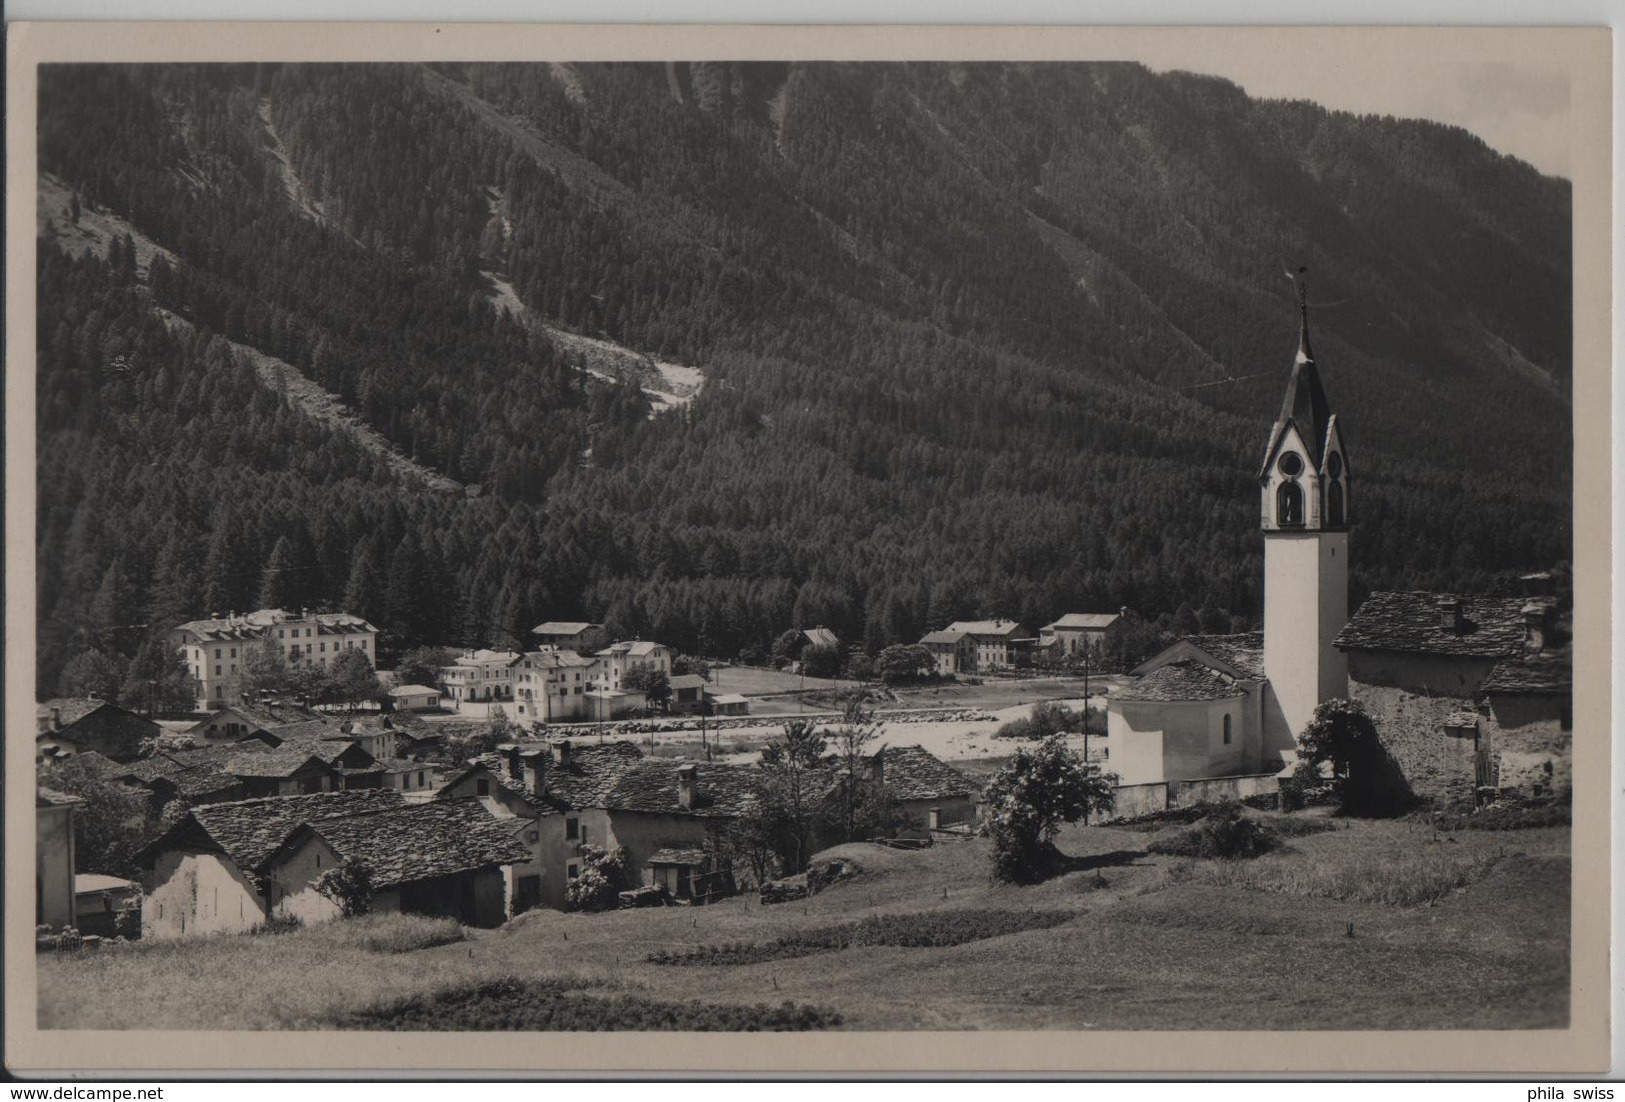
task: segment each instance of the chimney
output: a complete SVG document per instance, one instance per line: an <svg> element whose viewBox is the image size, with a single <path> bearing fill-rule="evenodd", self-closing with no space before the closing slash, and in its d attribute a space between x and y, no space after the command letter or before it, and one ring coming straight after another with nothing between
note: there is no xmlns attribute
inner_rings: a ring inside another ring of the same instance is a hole
<svg viewBox="0 0 1625 1102"><path fill-rule="evenodd" d="M1463 627L1463 611L1461 598L1452 596L1440 596L1436 602L1440 617L1440 626L1442 630L1458 635L1462 633Z"/></svg>
<svg viewBox="0 0 1625 1102"><path fill-rule="evenodd" d="M522 779L521 750L517 744L507 743L498 747L506 762L507 771L510 778L517 781Z"/></svg>
<svg viewBox="0 0 1625 1102"><path fill-rule="evenodd" d="M679 767L677 771L679 806L685 810L692 810L695 805L697 781L697 767L691 763Z"/></svg>
<svg viewBox="0 0 1625 1102"><path fill-rule="evenodd" d="M1547 644L1547 623L1550 607L1538 602L1529 602L1522 607L1521 611L1524 623L1524 648L1527 653L1537 654L1544 650Z"/></svg>
<svg viewBox="0 0 1625 1102"><path fill-rule="evenodd" d="M1124 618L1130 617L1130 608L1127 606L1120 606L1119 615Z"/></svg>
<svg viewBox="0 0 1625 1102"><path fill-rule="evenodd" d="M547 791L546 778L549 759L548 751L540 749L529 749L519 755L523 765L524 783L526 793L535 797L545 796Z"/></svg>
<svg viewBox="0 0 1625 1102"><path fill-rule="evenodd" d="M571 763L571 743L568 739L553 743L553 753L559 767L569 767Z"/></svg>

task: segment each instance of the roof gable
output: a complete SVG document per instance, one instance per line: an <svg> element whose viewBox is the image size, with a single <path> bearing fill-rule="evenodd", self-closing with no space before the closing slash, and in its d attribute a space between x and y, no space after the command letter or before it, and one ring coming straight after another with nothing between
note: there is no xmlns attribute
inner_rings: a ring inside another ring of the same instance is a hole
<svg viewBox="0 0 1625 1102"><path fill-rule="evenodd" d="M295 829L268 860L268 864L296 849L309 836L319 837L343 858L355 860L368 868L374 888L383 888L500 865L528 861L531 851L514 837L513 823L491 815L476 797L371 808L306 823Z"/></svg>
<svg viewBox="0 0 1625 1102"><path fill-rule="evenodd" d="M1381 591L1372 593L1334 639L1334 645L1345 650L1373 650L1460 657L1512 657L1522 653L1525 635L1522 609L1529 599L1520 597L1462 595L1424 591ZM1462 625L1460 631L1444 626L1439 606L1442 599L1462 602Z"/></svg>
<svg viewBox="0 0 1625 1102"><path fill-rule="evenodd" d="M1186 659L1160 666L1143 677L1112 692L1108 702L1175 702L1216 700L1240 696L1241 690L1235 678L1211 666L1194 660Z"/></svg>
<svg viewBox="0 0 1625 1102"><path fill-rule="evenodd" d="M1196 662L1240 679L1263 680L1265 676L1263 666L1263 636L1261 632L1218 635L1196 635L1184 637L1131 671L1132 675L1142 677L1163 666L1176 662Z"/></svg>

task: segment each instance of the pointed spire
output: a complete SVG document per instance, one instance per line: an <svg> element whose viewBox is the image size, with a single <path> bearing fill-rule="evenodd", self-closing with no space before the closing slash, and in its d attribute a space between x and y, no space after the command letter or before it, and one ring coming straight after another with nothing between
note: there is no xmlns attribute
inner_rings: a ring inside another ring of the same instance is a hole
<svg viewBox="0 0 1625 1102"><path fill-rule="evenodd" d="M1307 309L1306 285L1302 277L1308 269L1301 266L1296 274L1288 272L1297 289L1300 313L1300 329L1298 346L1283 403L1272 432L1264 463L1265 470L1273 460L1276 447L1288 424L1296 427L1310 453L1309 459L1316 468L1323 459L1328 427L1332 412L1321 382L1310 342Z"/></svg>

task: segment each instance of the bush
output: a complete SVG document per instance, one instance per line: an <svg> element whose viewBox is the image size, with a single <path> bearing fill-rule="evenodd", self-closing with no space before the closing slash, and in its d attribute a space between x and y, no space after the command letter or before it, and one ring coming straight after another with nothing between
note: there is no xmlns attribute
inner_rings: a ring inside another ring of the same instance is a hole
<svg viewBox="0 0 1625 1102"><path fill-rule="evenodd" d="M664 1002L637 995L592 996L580 993L581 984L557 980L522 980L509 978L466 985L425 996L418 996L339 1017L338 1028L422 1031L799 1031L830 1028L842 1023L842 1015L829 1008L784 1002L780 1006L708 1004L697 1001Z"/></svg>
<svg viewBox="0 0 1625 1102"><path fill-rule="evenodd" d="M315 882L314 887L318 894L336 904L342 917L349 918L368 913L371 908L372 885L370 871L363 863L347 857L341 864L322 873Z"/></svg>
<svg viewBox="0 0 1625 1102"><path fill-rule="evenodd" d="M626 850L621 846L610 852L596 846L584 847L582 867L578 876L567 885L564 910L594 912L617 909L625 877Z"/></svg>
<svg viewBox="0 0 1625 1102"><path fill-rule="evenodd" d="M1035 883L1049 876L1060 864L1060 855L1052 842L1061 825L1086 817L1092 811L1108 811L1113 807L1115 778L1085 764L1077 753L1069 749L1060 735L1052 735L1034 749L1020 748L1011 762L999 771L984 789L987 831L994 844L994 874L997 879L1018 883Z"/></svg>
<svg viewBox="0 0 1625 1102"><path fill-rule="evenodd" d="M1219 806L1194 827L1163 837L1154 838L1147 847L1148 853L1214 859L1248 859L1257 857L1277 847L1279 839L1275 833L1257 820L1245 816L1239 804L1230 803Z"/></svg>
<svg viewBox="0 0 1625 1102"><path fill-rule="evenodd" d="M651 963L684 966L731 966L802 957L859 946L946 947L1034 929L1050 928L1072 919L1071 911L1009 911L977 909L874 916L850 925L817 928L786 935L770 942L715 945L680 951L658 951L645 958Z"/></svg>

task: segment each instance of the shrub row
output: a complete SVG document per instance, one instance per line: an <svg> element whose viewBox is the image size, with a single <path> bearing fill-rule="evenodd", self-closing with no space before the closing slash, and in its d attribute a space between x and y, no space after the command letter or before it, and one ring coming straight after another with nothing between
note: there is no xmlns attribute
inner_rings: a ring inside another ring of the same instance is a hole
<svg viewBox="0 0 1625 1102"><path fill-rule="evenodd" d="M339 1028L418 1031L803 1031L840 1026L843 1017L830 1008L785 1002L777 1006L710 1004L697 1001L667 1002L626 994L603 997L579 993L580 985L558 980L521 980L509 978L470 985L390 1003L345 1016L334 1022Z"/></svg>
<svg viewBox="0 0 1625 1102"><path fill-rule="evenodd" d="M767 942L710 945L687 950L656 951L645 958L651 963L684 966L732 966L808 956L865 945L904 947L946 947L1029 930L1053 927L1071 919L1071 911L1037 911L961 910L873 916L854 924L801 931Z"/></svg>
<svg viewBox="0 0 1625 1102"><path fill-rule="evenodd" d="M1446 831L1473 830L1510 830L1572 825L1572 808L1567 802L1536 804L1492 804L1476 811L1439 814L1432 821L1438 829Z"/></svg>

